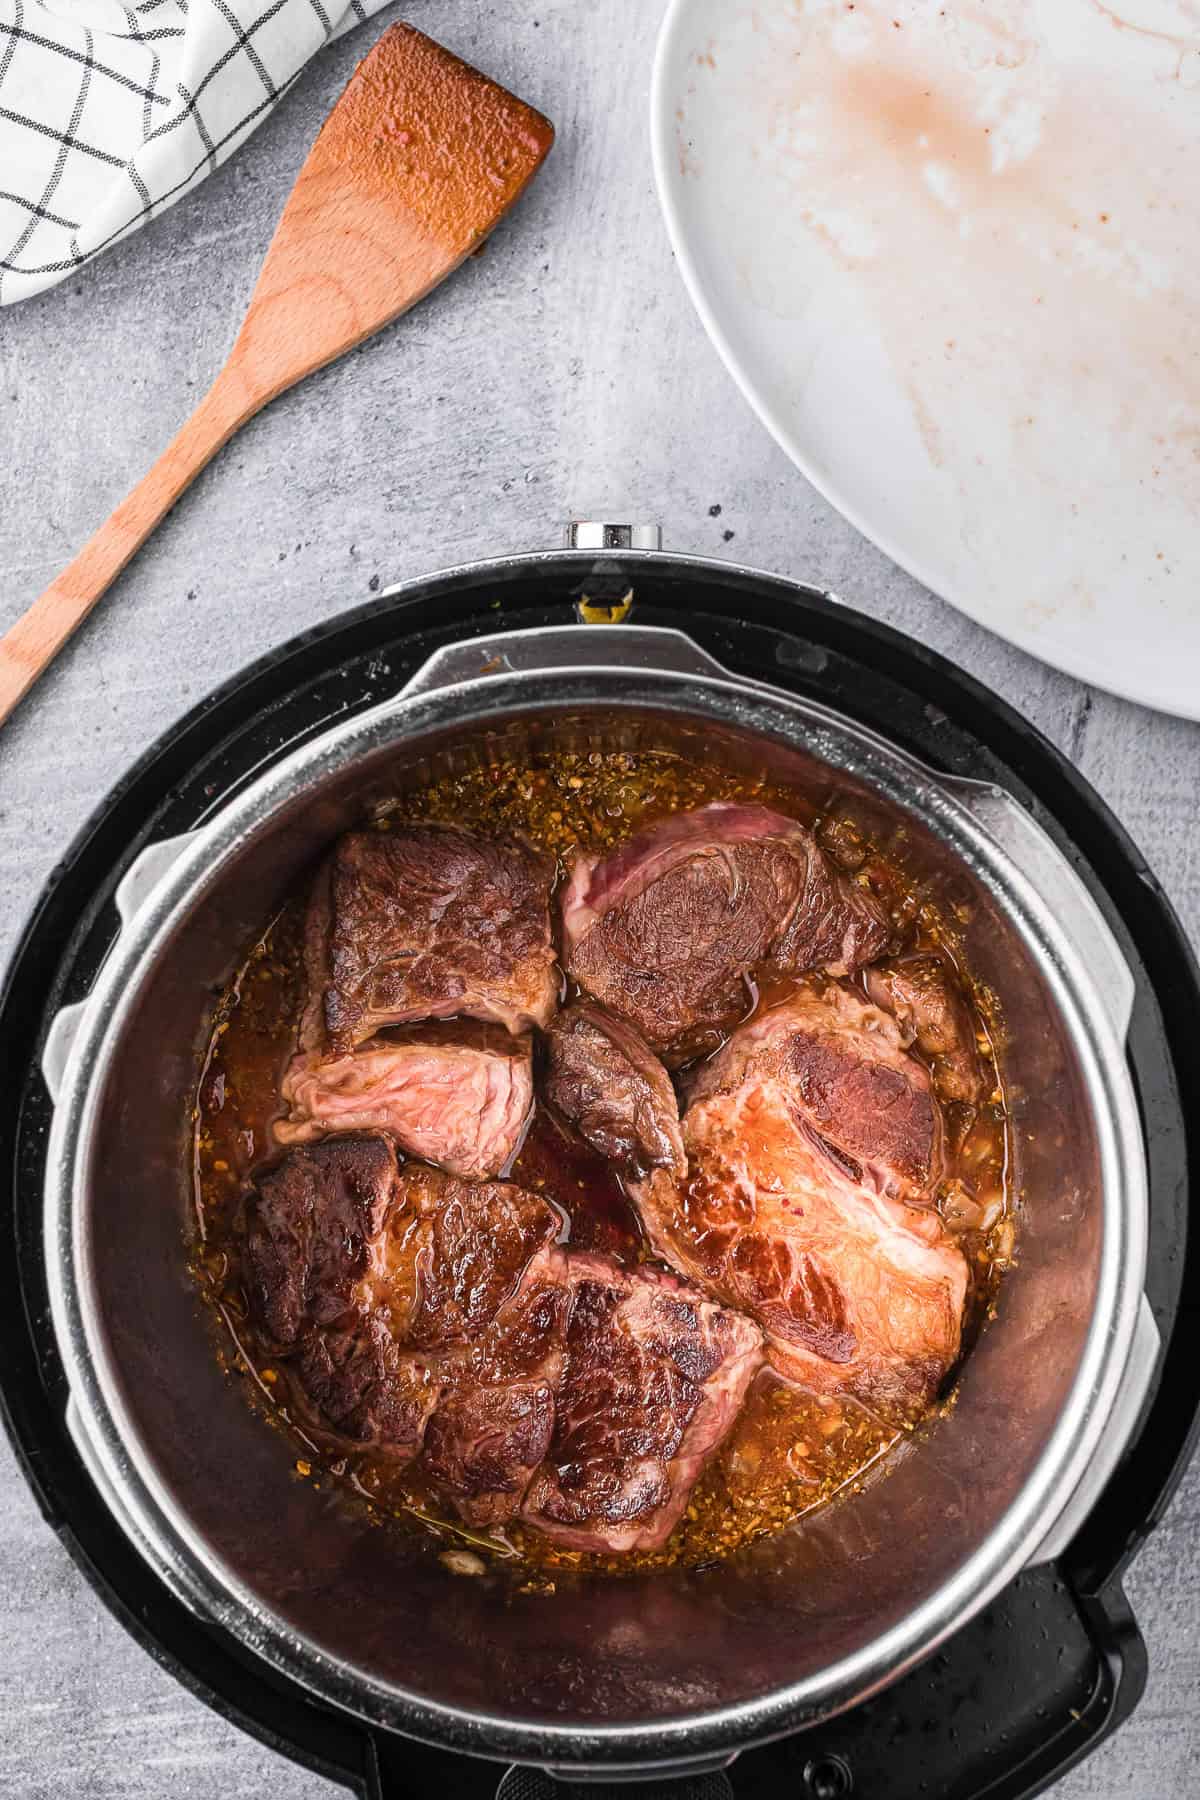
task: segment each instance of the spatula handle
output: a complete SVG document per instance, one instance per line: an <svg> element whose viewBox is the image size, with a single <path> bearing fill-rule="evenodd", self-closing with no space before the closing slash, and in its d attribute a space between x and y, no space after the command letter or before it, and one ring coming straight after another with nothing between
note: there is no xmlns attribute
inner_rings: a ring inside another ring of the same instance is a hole
<svg viewBox="0 0 1200 1800"><path fill-rule="evenodd" d="M244 386L220 377L162 455L72 561L0 640L0 724L5 720L192 481L245 420L258 410L262 400L249 400Z"/></svg>

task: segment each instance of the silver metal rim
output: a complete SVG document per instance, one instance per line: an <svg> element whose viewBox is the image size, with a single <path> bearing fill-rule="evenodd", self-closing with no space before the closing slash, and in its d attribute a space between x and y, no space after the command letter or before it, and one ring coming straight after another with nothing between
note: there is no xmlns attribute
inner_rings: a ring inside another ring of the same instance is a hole
<svg viewBox="0 0 1200 1800"><path fill-rule="evenodd" d="M1139 1119L1121 1044L1111 1023L1089 1004L1089 975L1058 923L1014 863L953 797L927 793L925 808L912 805L930 773L879 738L824 708L761 685L667 674L635 676L616 663L610 667L483 677L405 702L390 701L334 729L273 767L202 830L132 922L100 974L73 1049L47 1147L45 1237L53 1321L75 1404L105 1475L120 1493L143 1554L157 1572L200 1616L232 1632L273 1666L324 1700L377 1724L486 1755L563 1764L635 1765L755 1743L862 1699L923 1657L984 1604L1023 1566L1039 1535L1075 1490L1103 1433L1128 1357L1145 1267L1147 1202ZM456 722L556 708L612 705L614 696L596 690L616 676L622 709L670 708L795 742L797 731L810 751L861 776L903 810L921 817L977 871L1034 947L1066 1027L1095 1108L1105 1215L1096 1307L1072 1393L1034 1471L996 1528L956 1573L905 1619L860 1651L814 1676L749 1702L676 1719L581 1729L443 1707L325 1655L315 1643L287 1629L201 1542L160 1484L126 1412L93 1310L83 1209L74 1204L86 1171L102 1073L140 983L178 920L260 823L319 779L409 735ZM561 551L503 562L566 561ZM682 558L699 569L728 571L732 565ZM477 573L492 563L468 565L445 575Z"/></svg>

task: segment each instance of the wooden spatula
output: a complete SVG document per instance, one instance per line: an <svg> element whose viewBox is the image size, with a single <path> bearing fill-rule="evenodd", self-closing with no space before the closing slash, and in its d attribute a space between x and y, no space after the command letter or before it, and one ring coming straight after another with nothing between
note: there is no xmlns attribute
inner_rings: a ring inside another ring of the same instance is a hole
<svg viewBox="0 0 1200 1800"><path fill-rule="evenodd" d="M69 565L0 640L0 723L9 714L198 473L241 426L278 394L375 333L425 296L475 249L514 203L551 148L554 129L544 117L408 25L389 28L356 71L323 128L294 186L266 257L241 330L215 383L157 462Z"/></svg>

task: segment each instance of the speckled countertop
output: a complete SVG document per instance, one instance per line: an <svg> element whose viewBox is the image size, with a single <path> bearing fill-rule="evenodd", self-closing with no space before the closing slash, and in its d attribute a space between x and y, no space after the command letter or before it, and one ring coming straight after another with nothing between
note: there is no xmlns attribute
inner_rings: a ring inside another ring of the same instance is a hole
<svg viewBox="0 0 1200 1800"><path fill-rule="evenodd" d="M619 0L495 0L483 7L417 0L407 15L554 117L560 142L534 190L486 251L418 312L272 407L208 472L105 601L87 628L0 737L0 954L6 955L53 864L111 782L183 710L256 654L402 577L475 556L556 543L568 515L661 520L669 548L734 557L833 587L850 603L928 642L988 682L1069 753L1138 840L1194 936L1200 934L1200 728L1151 714L1059 676L964 620L896 569L810 490L763 433L709 349L674 270L654 202L646 144L646 91L658 10ZM285 193L322 119L385 16L323 54L235 161L169 214L48 295L0 315L0 623L8 623L74 552L180 423L225 354ZM0 1443L0 1792L30 1800L73 1793L97 1800L330 1796L341 1790L290 1767L211 1713L155 1666L104 1610L37 1513L7 1448ZM1188 1800L1200 1790L1200 1466L1195 1467L1127 1582L1151 1655L1150 1689L1130 1724L1055 1791L1064 1800Z"/></svg>

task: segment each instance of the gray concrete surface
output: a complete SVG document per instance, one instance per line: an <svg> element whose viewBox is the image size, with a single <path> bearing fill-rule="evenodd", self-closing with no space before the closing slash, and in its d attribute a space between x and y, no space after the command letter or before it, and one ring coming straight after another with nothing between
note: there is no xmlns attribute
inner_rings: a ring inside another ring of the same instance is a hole
<svg viewBox="0 0 1200 1800"><path fill-rule="evenodd" d="M734 557L831 585L855 605L929 642L989 682L1070 753L1139 840L1194 935L1200 932L1200 868L1196 830L1200 732L1059 677L955 614L891 565L806 486L762 432L710 352L674 269L654 204L645 137L645 97L658 9L620 0L413 1L408 16L545 108L559 126L559 144L535 191L486 251L418 312L269 410L202 478L0 738L0 954L6 954L46 875L88 812L134 757L205 691L274 643L367 597L376 585L467 557L553 543L569 514L661 518L671 547ZM290 180L376 23L324 54L239 157L173 212L54 292L0 317L0 625L12 620L81 544L182 420L225 354ZM335 1794L328 1782L292 1769L204 1709L138 1650L99 1604L40 1520L4 1445L0 1445L0 1792L29 1799L73 1793L100 1800ZM1200 1469L1194 1469L1128 1583L1152 1658L1148 1696L1126 1730L1057 1789L1060 1800L1182 1800L1200 1792Z"/></svg>

